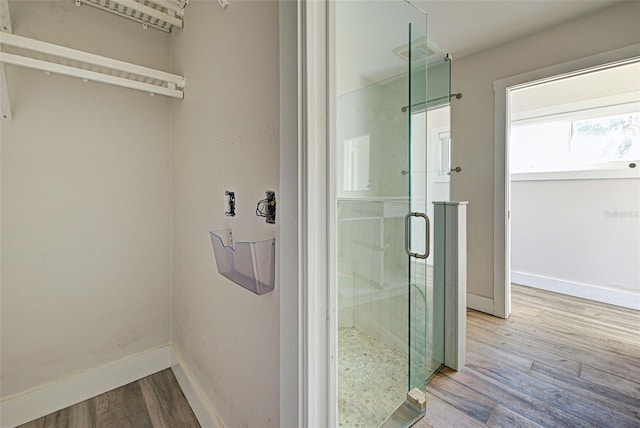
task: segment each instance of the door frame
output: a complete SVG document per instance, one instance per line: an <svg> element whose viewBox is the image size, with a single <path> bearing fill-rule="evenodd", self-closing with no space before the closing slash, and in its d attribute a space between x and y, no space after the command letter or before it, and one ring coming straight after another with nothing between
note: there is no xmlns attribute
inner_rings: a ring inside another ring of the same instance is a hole
<svg viewBox="0 0 640 428"><path fill-rule="evenodd" d="M640 58L640 43L540 69L494 81L493 86L495 100L494 127L495 131L494 150L494 272L494 294L493 315L507 319L511 312L511 281L510 246L511 242L510 231L510 177L507 128L509 121L509 90L535 83L554 80L563 76L606 68L625 61Z"/></svg>
<svg viewBox="0 0 640 428"><path fill-rule="evenodd" d="M300 294L298 311L299 317L299 349L301 353L301 384L300 418L303 426L311 427L330 426L331 416L331 386L329 382L331 370L335 370L335 353L330 354L330 320L336 317L330 313L329 294L332 266L330 259L332 241L329 236L331 208L328 203L330 195L329 152L329 87L328 20L330 4L327 0L299 1L298 23L300 27L299 59L300 111L300 136L298 162L298 191L299 271Z"/></svg>

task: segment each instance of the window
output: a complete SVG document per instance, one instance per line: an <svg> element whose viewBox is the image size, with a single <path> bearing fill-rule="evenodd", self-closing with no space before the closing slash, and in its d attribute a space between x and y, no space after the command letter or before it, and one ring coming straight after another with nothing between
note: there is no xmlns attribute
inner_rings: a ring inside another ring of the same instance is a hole
<svg viewBox="0 0 640 428"><path fill-rule="evenodd" d="M438 132L438 139L440 151L439 155L439 176L446 176L450 175L451 163L451 143L450 132Z"/></svg>
<svg viewBox="0 0 640 428"><path fill-rule="evenodd" d="M569 159L570 122L549 122L512 127L510 139L511 145L511 173L519 173L556 171L568 169Z"/></svg>
<svg viewBox="0 0 640 428"><path fill-rule="evenodd" d="M509 110L510 114L509 141L510 170L514 180L601 178L620 178L640 176L640 168L632 168L640 159L640 60L624 64L524 85L509 92Z"/></svg>
<svg viewBox="0 0 640 428"><path fill-rule="evenodd" d="M348 139L344 141L344 185L343 190L348 191L365 191L370 189L370 138L368 133L354 138Z"/></svg>
<svg viewBox="0 0 640 428"><path fill-rule="evenodd" d="M449 126L441 126L433 129L432 133L433 143L433 161L434 182L450 182L451 156L451 139Z"/></svg>
<svg viewBox="0 0 640 428"><path fill-rule="evenodd" d="M617 161L631 161L640 159L640 111L635 113L572 121L571 136L571 152L576 161L585 165Z"/></svg>
<svg viewBox="0 0 640 428"><path fill-rule="evenodd" d="M512 124L510 137L511 149L511 173L545 172L616 168L615 162L627 163L640 160L640 112L636 111L631 113L578 119L565 118L561 120L548 119L539 123Z"/></svg>

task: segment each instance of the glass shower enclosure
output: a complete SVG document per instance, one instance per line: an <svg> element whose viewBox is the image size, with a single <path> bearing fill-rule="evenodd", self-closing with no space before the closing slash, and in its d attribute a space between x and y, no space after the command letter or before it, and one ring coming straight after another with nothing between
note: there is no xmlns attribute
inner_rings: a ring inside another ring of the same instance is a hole
<svg viewBox="0 0 640 428"><path fill-rule="evenodd" d="M430 219L432 198L428 197L433 172L442 168L441 158L428 143L427 109L449 102L449 59L426 38L426 14L405 1L395 0L370 2L339 0L335 4L335 130L337 171L338 255L337 410L338 426L353 427L408 426L424 412L419 392L424 391L427 381L440 369L443 359L443 294L433 287L432 253L433 229Z"/></svg>

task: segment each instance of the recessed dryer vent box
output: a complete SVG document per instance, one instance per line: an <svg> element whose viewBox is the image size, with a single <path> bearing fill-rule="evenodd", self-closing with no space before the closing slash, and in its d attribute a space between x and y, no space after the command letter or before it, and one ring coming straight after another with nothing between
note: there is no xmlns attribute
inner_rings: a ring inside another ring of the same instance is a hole
<svg viewBox="0 0 640 428"><path fill-rule="evenodd" d="M218 272L230 280L256 294L261 295L274 290L275 282L275 239L253 242L234 242L231 229L224 229L210 232L211 240L215 256Z"/></svg>

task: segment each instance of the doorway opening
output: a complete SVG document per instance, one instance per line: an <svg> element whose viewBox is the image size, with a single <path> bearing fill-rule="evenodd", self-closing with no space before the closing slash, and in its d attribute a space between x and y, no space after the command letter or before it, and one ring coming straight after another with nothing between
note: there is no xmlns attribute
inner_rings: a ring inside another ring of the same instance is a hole
<svg viewBox="0 0 640 428"><path fill-rule="evenodd" d="M509 219L506 248L510 250L507 267L512 283L639 310L640 306L640 240L640 115L640 60L616 63L507 88L506 174L506 203Z"/></svg>

